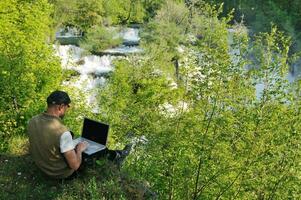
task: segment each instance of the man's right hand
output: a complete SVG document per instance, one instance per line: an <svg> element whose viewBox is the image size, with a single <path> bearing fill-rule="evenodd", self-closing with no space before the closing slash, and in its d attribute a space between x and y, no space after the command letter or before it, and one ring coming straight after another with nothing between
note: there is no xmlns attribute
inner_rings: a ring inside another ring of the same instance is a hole
<svg viewBox="0 0 301 200"><path fill-rule="evenodd" d="M87 143L89 142L84 141L79 143L78 143L76 147L76 151L82 152L86 150L89 144Z"/></svg>
<svg viewBox="0 0 301 200"><path fill-rule="evenodd" d="M70 168L74 170L77 170L79 168L82 161L82 152L88 147L88 143L84 141L77 144L75 150L73 149L64 153L64 155L67 161Z"/></svg>

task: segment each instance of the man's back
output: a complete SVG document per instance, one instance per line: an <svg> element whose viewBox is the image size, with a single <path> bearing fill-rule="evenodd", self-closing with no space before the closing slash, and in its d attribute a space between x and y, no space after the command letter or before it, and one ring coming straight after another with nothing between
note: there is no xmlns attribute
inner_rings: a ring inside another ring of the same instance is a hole
<svg viewBox="0 0 301 200"><path fill-rule="evenodd" d="M31 119L28 125L28 130L30 145L30 152L37 166L44 172L48 175L55 178L63 178L67 177L75 171L69 167L60 151L60 138L62 134L68 130L61 122L59 118L45 113L41 114L36 116Z"/></svg>

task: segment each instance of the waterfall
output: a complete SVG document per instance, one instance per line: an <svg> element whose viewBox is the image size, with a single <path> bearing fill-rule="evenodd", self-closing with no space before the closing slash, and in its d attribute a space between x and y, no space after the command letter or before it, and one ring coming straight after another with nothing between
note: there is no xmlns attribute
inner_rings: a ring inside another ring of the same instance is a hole
<svg viewBox="0 0 301 200"><path fill-rule="evenodd" d="M93 55L85 55L85 50L81 48L74 45L55 45L54 47L56 51L57 56L61 59L61 62L63 69L73 70L79 73L79 77L74 80L67 80L63 82L63 84L72 86L77 88L87 94L86 100L88 104L95 105L92 112L99 113L97 106L96 99L97 93L96 89L104 85L106 81L106 75L114 70L114 66L112 65L112 61L118 57L115 55L127 55L133 53L138 53L143 51L137 46L140 40L139 33L139 29L135 28L123 28L119 34L120 37L123 38L123 44L118 47L110 49L105 50L103 56ZM75 37L73 34L74 30L69 33L65 33L64 37L70 38Z"/></svg>

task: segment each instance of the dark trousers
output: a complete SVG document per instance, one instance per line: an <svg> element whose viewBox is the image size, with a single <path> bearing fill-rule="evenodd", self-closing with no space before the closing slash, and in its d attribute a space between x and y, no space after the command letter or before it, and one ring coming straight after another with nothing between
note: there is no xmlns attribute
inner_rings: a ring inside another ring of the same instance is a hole
<svg viewBox="0 0 301 200"><path fill-rule="evenodd" d="M116 158L119 150L110 150L106 148L105 150L101 151L91 155L87 155L83 153L82 158L82 162L78 170L74 171L71 175L66 178L63 179L66 180L71 180L78 177L82 172L83 174L84 169L90 166L95 166L96 160L98 160L104 158L105 158L111 161L114 161Z"/></svg>

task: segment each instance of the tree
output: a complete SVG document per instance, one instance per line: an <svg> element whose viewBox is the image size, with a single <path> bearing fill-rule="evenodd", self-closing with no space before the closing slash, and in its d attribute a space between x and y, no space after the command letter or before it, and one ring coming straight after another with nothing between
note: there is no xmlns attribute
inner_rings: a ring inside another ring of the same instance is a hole
<svg viewBox="0 0 301 200"><path fill-rule="evenodd" d="M76 14L74 17L73 21L75 25L85 32L90 28L95 25L101 25L102 23L104 13L103 2L104 1L92 0L80 0L82 1L77 1Z"/></svg>
<svg viewBox="0 0 301 200"><path fill-rule="evenodd" d="M251 49L249 49L250 42L246 28L238 23L230 33L228 28L231 17L220 18L221 8L198 1L200 8L189 10L182 4L171 4L192 13L189 26L185 23L174 26L163 26L161 22L176 24L178 18L183 12L177 14L169 12L168 6L164 5L150 25L152 27L143 39L148 43L151 50L147 49L145 54L128 58L128 61L116 62L116 69L106 88L100 92L100 105L104 115L100 118L112 124L112 139L122 142L132 135L139 138L147 138L139 142L146 144L136 147L135 152L129 158L126 168L134 176L147 181L158 194L160 199L260 199L297 198L301 193L299 185L300 136L296 131L300 129L300 113L299 83L290 88L285 79L290 41L284 34L273 27L271 32L257 35ZM171 66L170 60L177 52L178 46L181 46L179 61L180 84L175 84L173 73L165 69ZM257 97L255 85L259 82L264 82L264 90L261 96ZM177 36L184 33L186 37L172 41L173 34ZM174 28L180 32L171 32L170 27ZM233 39L230 44L230 34Z"/></svg>
<svg viewBox="0 0 301 200"><path fill-rule="evenodd" d="M124 0L126 1L118 0L114 0L110 1L104 1L103 5L105 10L106 24L114 24L112 25L121 24L138 23L142 23L145 16L145 11L143 6L141 2L141 0Z"/></svg>
<svg viewBox="0 0 301 200"><path fill-rule="evenodd" d="M93 53L98 53L107 49L115 47L121 44L122 40L118 35L117 31L112 28L108 28L99 26L94 26L89 29L80 43L80 46L84 49L89 51Z"/></svg>
<svg viewBox="0 0 301 200"><path fill-rule="evenodd" d="M59 61L54 55L54 51L51 45L46 43L49 37L51 20L49 16L51 12L51 8L46 0L30 1L5 0L0 2L0 23L2 27L0 31L0 69L1 73L0 80L1 87L0 108L0 135L2 143L1 149L5 148L5 142L12 134L24 134L27 120L43 108L45 96L52 90L58 87L61 80L61 70Z"/></svg>

